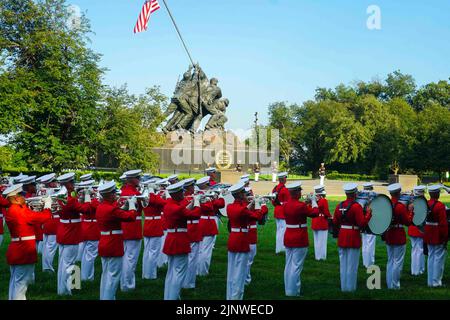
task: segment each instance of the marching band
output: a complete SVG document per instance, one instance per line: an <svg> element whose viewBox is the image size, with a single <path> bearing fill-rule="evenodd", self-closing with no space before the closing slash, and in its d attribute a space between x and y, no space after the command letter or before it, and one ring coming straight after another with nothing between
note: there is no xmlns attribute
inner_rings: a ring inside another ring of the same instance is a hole
<svg viewBox="0 0 450 320"><path fill-rule="evenodd" d="M266 202L272 201L276 226L276 253L285 252L284 284L286 296L301 296L301 275L309 247L307 218L311 219L314 243L314 254L317 261L326 260L329 229L337 240L340 265L341 291L348 292L356 291L360 250L362 246L363 265L367 268L375 263L375 244L378 235L386 242L387 254L386 280L388 289L399 289L407 241L405 225L411 242L411 275L421 275L427 270L429 288L442 286L448 236L447 208L439 199L441 185L428 186L429 200L425 199L426 186L416 186L411 194L402 193L402 186L397 183L388 186L389 197L373 192L373 183L365 183L361 192L356 183L347 183L343 187L346 196L331 216L324 185L314 186L314 193L304 196L301 182L286 184L288 174L284 172L278 174L279 183L268 196L254 195L247 175L234 185L219 184L216 180L216 168L207 168L206 176L197 180L192 178L179 181L177 174L164 179L143 176L141 170L129 170L121 176L123 185L119 192L115 181L95 183L91 174L82 175L80 183L75 183L75 173L68 173L58 176L51 174L40 177L21 175L12 179L0 197L0 218L4 219L11 235L6 255L10 270L9 300L26 299L27 286L35 281L34 271L38 255L42 253L42 270L55 274L54 257L58 248L57 295L71 295L70 274L77 260L81 261L81 281L93 281L95 277L95 259L100 256L102 268L100 290L100 300L114 300L119 286L121 291L130 291L136 288L136 268L143 243L142 279L155 280L158 276L158 269L167 264L164 291L164 300L179 300L181 289L195 289L197 276L208 276L222 215L228 217L228 261L226 291L226 300L243 300L245 287L252 282L251 268L256 256L258 237L258 226L265 224L269 212ZM0 223L0 245L3 239L3 223ZM429 253L425 269L425 251Z"/></svg>

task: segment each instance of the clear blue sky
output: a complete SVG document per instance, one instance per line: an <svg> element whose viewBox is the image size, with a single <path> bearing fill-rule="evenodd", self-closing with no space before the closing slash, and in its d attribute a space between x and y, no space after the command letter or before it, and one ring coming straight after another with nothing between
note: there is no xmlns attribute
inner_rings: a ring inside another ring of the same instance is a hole
<svg viewBox="0 0 450 320"><path fill-rule="evenodd" d="M348 84L355 80L370 80L374 77L384 78L388 73L398 69L414 76L419 85L433 81L450 78L450 1L442 0L254 0L167 0L194 59L199 62L209 77L217 77L225 97L230 99L227 129L249 128L255 111L259 111L261 123L267 123L267 105L276 101L302 102L313 97L317 86L334 87L342 82ZM132 31L144 0L68 0L70 4L78 5L91 21L92 28L95 34L91 36L93 49L103 55L101 65L109 69L104 80L109 84L118 87L126 82L131 92L136 94L143 93L146 87L160 85L164 94L171 96L178 76L185 71L189 62L161 0L161 9L151 16L149 31L135 35ZM366 26L368 5L377 4L381 10L381 30L369 30Z"/></svg>

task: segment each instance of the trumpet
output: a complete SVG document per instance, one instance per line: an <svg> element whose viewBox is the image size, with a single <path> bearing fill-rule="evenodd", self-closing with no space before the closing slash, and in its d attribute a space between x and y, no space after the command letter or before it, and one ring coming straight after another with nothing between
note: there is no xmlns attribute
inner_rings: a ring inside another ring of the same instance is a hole
<svg viewBox="0 0 450 320"><path fill-rule="evenodd" d="M260 203L267 203L276 199L276 195L274 194L271 194L267 195L262 195L250 196L246 198L250 201L257 201Z"/></svg>
<svg viewBox="0 0 450 320"><path fill-rule="evenodd" d="M62 208L59 202L57 201L60 196L55 195L52 195L48 196L40 196L28 198L25 199L27 205L31 210L36 211L42 211L44 208L44 203L45 205L44 199L50 197L52 201L51 208L50 208L52 212L57 212L62 210Z"/></svg>

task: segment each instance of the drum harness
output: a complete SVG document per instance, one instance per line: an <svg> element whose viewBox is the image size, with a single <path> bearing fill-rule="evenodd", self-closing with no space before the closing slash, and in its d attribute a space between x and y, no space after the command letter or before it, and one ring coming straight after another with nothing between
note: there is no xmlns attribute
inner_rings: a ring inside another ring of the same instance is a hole
<svg viewBox="0 0 450 320"><path fill-rule="evenodd" d="M349 223L347 215L348 210L350 209L353 204L357 203L356 201L352 200L347 206L344 210L343 205L344 201L339 204L339 211L341 211L342 217L341 215L342 221L342 222ZM340 226L339 228L335 228L333 231L333 237L335 237L336 238L339 232ZM355 226L351 226L352 228L353 230Z"/></svg>

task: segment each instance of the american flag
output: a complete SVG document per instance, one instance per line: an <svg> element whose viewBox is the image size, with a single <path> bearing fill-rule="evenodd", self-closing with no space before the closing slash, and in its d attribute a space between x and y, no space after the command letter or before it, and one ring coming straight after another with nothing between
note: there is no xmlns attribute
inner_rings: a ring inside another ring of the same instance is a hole
<svg viewBox="0 0 450 320"><path fill-rule="evenodd" d="M161 8L157 0L147 0L144 4L141 11L136 24L134 28L134 33L138 33L147 30L150 17L151 14Z"/></svg>

